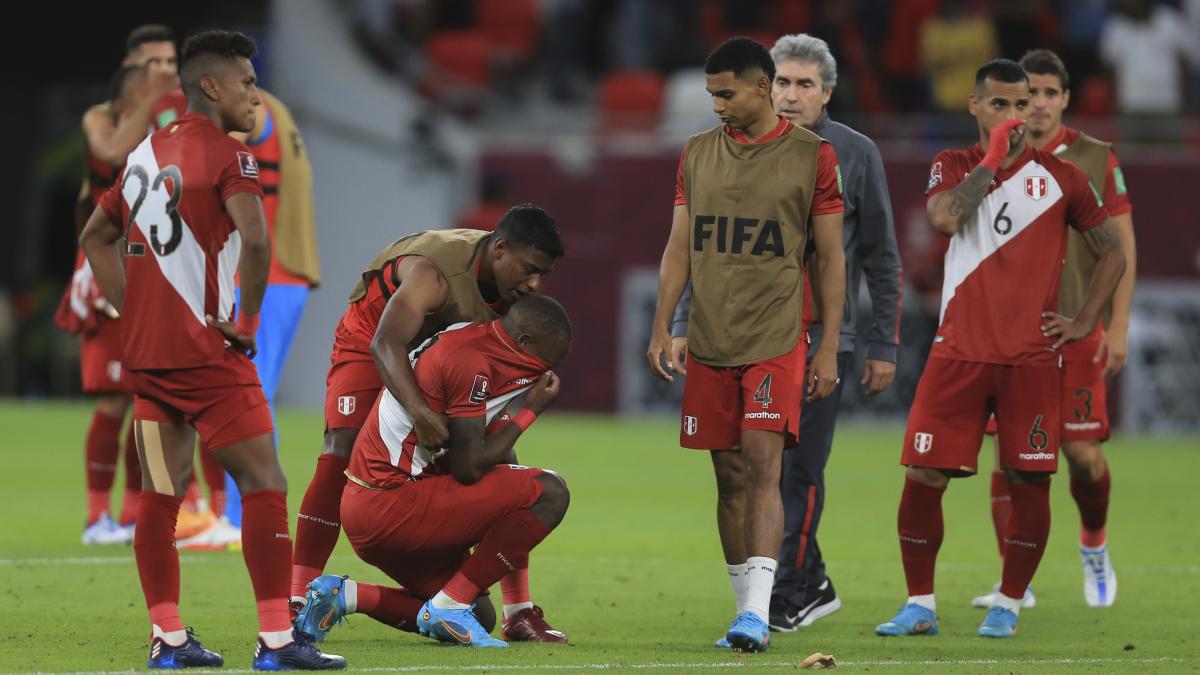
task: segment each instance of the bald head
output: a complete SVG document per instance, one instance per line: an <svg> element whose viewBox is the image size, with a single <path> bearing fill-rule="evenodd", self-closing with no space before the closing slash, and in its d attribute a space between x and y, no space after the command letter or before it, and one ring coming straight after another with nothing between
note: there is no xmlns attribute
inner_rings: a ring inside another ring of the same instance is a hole
<svg viewBox="0 0 1200 675"><path fill-rule="evenodd" d="M532 353L553 367L560 363L569 353L572 337L572 326L565 309L556 301L546 296L531 294L521 298L510 307L501 322L506 333L522 348Z"/></svg>

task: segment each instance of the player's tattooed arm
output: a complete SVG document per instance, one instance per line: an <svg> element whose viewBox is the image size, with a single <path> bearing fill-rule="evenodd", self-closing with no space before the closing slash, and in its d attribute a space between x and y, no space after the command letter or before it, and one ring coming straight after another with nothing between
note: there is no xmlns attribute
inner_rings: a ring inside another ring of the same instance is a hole
<svg viewBox="0 0 1200 675"><path fill-rule="evenodd" d="M119 246L123 238L123 230L110 220L103 208L97 207L93 212L81 232L79 242L89 262L96 280L108 301L119 314L123 306L125 283L124 266Z"/></svg>
<svg viewBox="0 0 1200 675"><path fill-rule="evenodd" d="M1110 301L1125 270L1126 264L1122 244L1111 219L1106 219L1103 223L1082 233L1083 238L1090 251L1098 260L1094 270L1084 302L1076 316L1071 319L1052 312L1043 313L1044 323L1042 327L1044 335L1058 338L1052 348L1057 349L1066 342L1079 339L1090 334L1094 328L1103 307Z"/></svg>
<svg viewBox="0 0 1200 675"><path fill-rule="evenodd" d="M954 236L974 216L987 193L995 173L985 166L977 166L962 182L952 189L933 196L927 204L927 213L935 230L948 236Z"/></svg>

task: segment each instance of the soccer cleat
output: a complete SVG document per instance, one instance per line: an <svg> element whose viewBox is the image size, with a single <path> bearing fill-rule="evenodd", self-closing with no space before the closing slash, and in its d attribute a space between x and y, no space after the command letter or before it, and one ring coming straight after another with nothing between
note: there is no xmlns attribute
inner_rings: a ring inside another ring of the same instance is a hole
<svg viewBox="0 0 1200 675"><path fill-rule="evenodd" d="M341 625L346 614L344 582L348 577L333 575L323 575L310 582L305 597L305 603L293 622L295 630L304 634L316 643L322 641L335 625Z"/></svg>
<svg viewBox="0 0 1200 675"><path fill-rule="evenodd" d="M521 610L510 617L504 618L502 625L502 636L505 640L517 642L542 642L564 644L568 642L567 636L562 632L553 628L545 621L543 609L535 605Z"/></svg>
<svg viewBox="0 0 1200 675"><path fill-rule="evenodd" d="M417 622L418 631L421 635L464 647L494 647L501 648L508 647L508 643L491 637L479 623L473 612L474 603L468 609L452 610L438 609L432 605L432 601L427 601L418 613Z"/></svg>
<svg viewBox="0 0 1200 675"><path fill-rule="evenodd" d="M1000 583L996 583L991 592L987 594L975 597L972 601L972 608L988 609L995 604L995 600L999 594ZM1036 603L1036 597L1030 585L1026 590L1022 600L1021 609L1027 609L1035 607Z"/></svg>
<svg viewBox="0 0 1200 675"><path fill-rule="evenodd" d="M890 621L876 626L875 631L876 635L885 636L937 635L938 630L937 616L935 612L925 607L913 603L909 603L900 608L899 613Z"/></svg>
<svg viewBox="0 0 1200 675"><path fill-rule="evenodd" d="M132 522L126 525L118 524L113 525L119 532L120 543L125 544L132 544L135 535L136 525Z"/></svg>
<svg viewBox="0 0 1200 675"><path fill-rule="evenodd" d="M252 663L253 670L263 671L302 670L338 670L346 668L346 660L341 656L323 653L317 649L313 641L303 633L293 630L293 642L277 649L269 649L259 637Z"/></svg>
<svg viewBox="0 0 1200 675"><path fill-rule="evenodd" d="M216 519L206 528L193 536L177 541L177 548L183 550L227 550L240 548L241 540L241 529L232 525L226 516L222 516Z"/></svg>
<svg viewBox="0 0 1200 675"><path fill-rule="evenodd" d="M732 646L726 637L723 636L714 643L714 647L720 649L732 649Z"/></svg>
<svg viewBox="0 0 1200 675"><path fill-rule="evenodd" d="M726 639L733 650L745 652L764 652L768 649L770 637L770 630L768 624L761 619L756 613L749 611L744 611L735 618L726 635Z"/></svg>
<svg viewBox="0 0 1200 675"><path fill-rule="evenodd" d="M201 667L214 668L223 666L224 662L222 656L203 647L191 629L186 630L187 640L180 646L171 646L160 637L152 637L150 649L150 656L147 663L147 667L153 669L177 669L195 667Z"/></svg>
<svg viewBox="0 0 1200 675"><path fill-rule="evenodd" d="M1009 638L1014 636L1017 631L1018 618L1016 614L1005 608L993 605L989 610L983 622L979 628L978 633L981 637L998 638Z"/></svg>
<svg viewBox="0 0 1200 675"><path fill-rule="evenodd" d="M176 523L175 536L177 541L185 540L200 534L212 526L217 519L211 511L195 512L185 506L179 509Z"/></svg>
<svg viewBox="0 0 1200 675"><path fill-rule="evenodd" d="M1117 579L1107 549L1107 543L1098 548L1080 547L1084 573L1084 595L1086 604L1091 607L1109 607L1114 604L1117 593Z"/></svg>
<svg viewBox="0 0 1200 675"><path fill-rule="evenodd" d="M115 545L128 543L132 539L126 539L124 530L114 522L108 513L103 513L94 523L85 526L81 539L82 545Z"/></svg>

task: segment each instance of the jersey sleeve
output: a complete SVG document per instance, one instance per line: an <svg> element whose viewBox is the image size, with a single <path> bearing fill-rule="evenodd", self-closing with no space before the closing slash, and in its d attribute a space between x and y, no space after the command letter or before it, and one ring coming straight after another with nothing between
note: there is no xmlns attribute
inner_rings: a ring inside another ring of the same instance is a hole
<svg viewBox="0 0 1200 675"><path fill-rule="evenodd" d="M237 194L247 192L262 198L263 193L259 179L259 168L257 160L248 149L240 144L224 146L221 151L223 155L217 180L218 188L222 204Z"/></svg>
<svg viewBox="0 0 1200 675"><path fill-rule="evenodd" d="M962 172L958 170L957 156L950 151L942 151L935 158L931 165L929 178L925 194L928 199L939 193L952 189L959 184Z"/></svg>
<svg viewBox="0 0 1200 675"><path fill-rule="evenodd" d="M842 197L842 181L840 167L834 150L831 144L826 141L820 144L817 160L817 171L811 210L811 215L824 215L843 212L844 208Z"/></svg>
<svg viewBox="0 0 1200 675"><path fill-rule="evenodd" d="M124 225L122 215L123 193L122 180L118 179L105 192L101 198L99 205L111 222L123 229Z"/></svg>
<svg viewBox="0 0 1200 675"><path fill-rule="evenodd" d="M675 195L674 206L687 205L687 199L685 187L684 172L684 161L686 156L687 146L685 145L681 152L677 170Z"/></svg>
<svg viewBox="0 0 1200 675"><path fill-rule="evenodd" d="M491 370L482 359L463 354L445 360L441 374L442 388L446 405L446 415L451 418L463 418L480 417L486 415L486 402L490 398L493 384Z"/></svg>
<svg viewBox="0 0 1200 675"><path fill-rule="evenodd" d="M1119 165L1115 152L1110 149L1106 170L1106 181L1103 199L1109 214L1115 216L1131 213L1132 207L1127 193L1127 189L1122 169Z"/></svg>
<svg viewBox="0 0 1200 675"><path fill-rule="evenodd" d="M1108 213L1099 193L1083 171L1070 164L1065 164L1068 171L1067 186L1067 220L1069 225L1079 231L1084 232L1103 223L1108 218Z"/></svg>

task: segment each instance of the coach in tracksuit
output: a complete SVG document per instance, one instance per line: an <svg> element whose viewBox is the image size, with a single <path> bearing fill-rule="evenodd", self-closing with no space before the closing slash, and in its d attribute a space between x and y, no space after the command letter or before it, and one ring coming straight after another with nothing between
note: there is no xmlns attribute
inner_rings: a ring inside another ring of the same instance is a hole
<svg viewBox="0 0 1200 675"><path fill-rule="evenodd" d="M894 379L899 335L901 267L887 186L879 151L871 140L843 124L832 121L824 110L836 85L836 62L824 40L803 34L780 37L770 52L777 66L772 91L776 113L832 142L839 161L844 203L844 240L847 288L838 359L839 378L836 393L826 399L804 403L798 445L784 454L780 487L785 509L785 525L770 609L771 629L789 632L840 609L840 599L827 575L816 536L825 498L824 469L830 454L842 384L855 346L858 291L865 274L875 319L867 338L865 369L860 381L869 396L885 390ZM672 328L675 354L686 345L689 288L677 307ZM821 323L811 323L809 355L814 354L821 340ZM806 291L806 300L816 296Z"/></svg>

